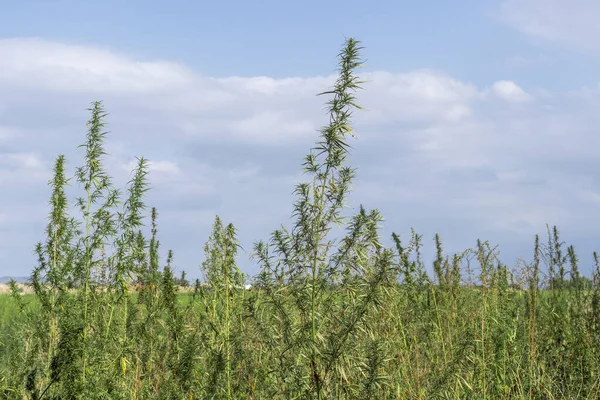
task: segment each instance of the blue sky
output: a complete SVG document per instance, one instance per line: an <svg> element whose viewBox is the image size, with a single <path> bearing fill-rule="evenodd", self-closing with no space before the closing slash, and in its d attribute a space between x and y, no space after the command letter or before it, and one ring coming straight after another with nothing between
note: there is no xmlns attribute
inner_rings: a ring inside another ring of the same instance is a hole
<svg viewBox="0 0 600 400"><path fill-rule="evenodd" d="M599 122L596 111L600 102L600 46L597 42L600 4L591 0L536 0L327 2L237 1L106 1L99 3L51 0L39 1L24 0L3 4L0 24L0 275L27 275L34 262L32 247L42 236L48 193L46 184L54 157L65 152L72 168L82 160L76 148L85 135L86 108L90 101L103 99L110 114L109 169L121 183L127 181L133 155L143 155L153 161L151 204L159 207L162 245L175 250L177 266L196 278L203 248L215 213L239 226L241 245L249 250L255 240L264 238L288 218L301 159L316 138L316 129L326 122L321 99L313 96L331 85L337 53L346 36L362 40L367 65L362 72L369 81L359 98L368 110L355 117L358 137L351 160L360 170L352 205L380 208L386 218L383 235L396 231L406 236L411 225L428 240L439 231L450 253L472 246L478 237L499 244L504 260L512 265L517 257L530 258L533 235L545 233L545 223L559 225L567 241L579 248L583 271L590 271L591 250L599 249L596 222L600 216ZM242 253L239 261L249 274L257 271Z"/></svg>
<svg viewBox="0 0 600 400"><path fill-rule="evenodd" d="M222 77L233 75L282 77L324 74L331 70L333 56L331 49L336 48L345 36L356 36L367 46L371 68L400 71L425 67L443 70L456 78L484 84L500 75L513 80L522 80L528 85L551 85L558 88L579 88L599 69L598 60L571 46L557 46L533 36L525 36L506 22L501 1L375 1L366 6L362 1L322 1L286 2L273 0L248 2L238 1L201 2L192 0L182 1L104 1L102 5L76 0L24 0L5 4L0 19L0 36L5 37L41 37L62 42L103 46L143 58L169 60L184 63L203 75ZM577 72L568 80L556 79L561 72ZM535 62L544 64L544 68L536 68ZM574 63L572 57L577 57L581 62Z"/></svg>

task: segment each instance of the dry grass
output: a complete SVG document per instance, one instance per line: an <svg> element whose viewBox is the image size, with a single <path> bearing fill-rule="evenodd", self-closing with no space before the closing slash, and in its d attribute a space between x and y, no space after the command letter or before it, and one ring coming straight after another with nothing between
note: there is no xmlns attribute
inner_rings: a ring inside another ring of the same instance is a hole
<svg viewBox="0 0 600 400"><path fill-rule="evenodd" d="M17 285L22 294L30 294L34 293L33 289L25 284L19 283ZM10 292L10 286L7 284L0 284L0 295L5 294L9 294Z"/></svg>

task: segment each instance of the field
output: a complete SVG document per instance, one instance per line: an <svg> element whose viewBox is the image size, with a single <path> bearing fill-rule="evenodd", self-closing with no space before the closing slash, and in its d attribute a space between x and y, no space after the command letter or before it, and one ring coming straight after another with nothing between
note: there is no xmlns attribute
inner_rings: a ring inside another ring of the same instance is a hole
<svg viewBox="0 0 600 400"><path fill-rule="evenodd" d="M593 279L582 277L575 249L562 243L557 227L549 228L547 240L532 239L531 259L510 267L500 261L496 247L480 239L461 254L444 254L441 238L435 236L436 256L429 275L421 256L423 238L414 231L408 239L393 235L394 247L386 248L380 242L378 230L383 217L378 211L361 208L355 215L346 215L344 206L356 171L346 164L352 112L359 109L355 95L361 84L355 73L361 63L359 42L349 38L339 55L339 76L332 90L325 92L329 114L316 145L302 163L308 182L297 186L293 228L276 230L267 241L257 242L252 256L262 272L250 279L237 268L237 230L217 217L204 249L203 284L175 277L172 267L173 251L161 262L157 209L152 208L146 224L147 159L140 158L128 187L121 193L114 188L103 167L106 114L100 101L91 104L84 162L74 178L84 192L74 204L80 211L76 217L69 214L64 156L57 156L52 180L49 219L44 240L35 247L40 264L32 271L30 293L13 284L0 295L0 399L520 399L600 399L600 263L596 254ZM346 233L334 239L333 227L342 225ZM151 227L149 234L143 232L143 223Z"/></svg>

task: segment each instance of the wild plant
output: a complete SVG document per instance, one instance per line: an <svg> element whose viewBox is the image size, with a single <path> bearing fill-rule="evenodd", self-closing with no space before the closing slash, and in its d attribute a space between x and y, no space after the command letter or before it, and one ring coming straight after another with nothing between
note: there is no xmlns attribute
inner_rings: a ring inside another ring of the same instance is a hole
<svg viewBox="0 0 600 400"><path fill-rule="evenodd" d="M188 289L185 271L177 273L174 253L169 250L163 266L159 253L158 212L152 207L149 227L144 226L147 210L144 198L149 189L148 160L139 158L124 192L115 189L105 167L106 113L101 102L91 103L83 160L73 179L67 177L65 156L56 157L50 188L50 211L44 239L34 247L38 261L29 283L35 294L25 296L14 281L10 283L10 297L0 298L0 316L10 315L10 322L0 321L0 398L55 399L194 399L207 398L230 399L430 399L476 399L600 398L600 259L594 252L592 281L582 275L584 265L573 248L561 241L557 227L549 228L547 245L536 234L532 263L521 259L512 270L501 260L497 248L479 239L475 248L445 255L440 235L434 235L434 262L425 268L422 236L412 230L406 243L392 233L393 250L384 246L379 235L382 213L360 206L354 215L345 210L356 171L348 165L353 111L360 109L354 96L361 83L355 72L362 64L360 42L349 38L339 55L338 75L327 103L329 119L302 166L309 180L296 186L292 227L275 230L268 241L256 243L253 256L261 268L250 291L243 288L247 278L238 268L237 230L216 216L201 267L205 280ZM65 193L73 180L85 193L75 203L74 217Z"/></svg>
<svg viewBox="0 0 600 400"><path fill-rule="evenodd" d="M347 397L358 396L361 391L368 390L369 396L380 389L373 379L361 387L356 380L352 380L364 359L360 353L352 356L346 352L351 344L356 346L358 338L376 334L365 322L366 315L378 309L381 288L388 278L392 265L392 252L380 245L377 230L382 218L377 210L369 212L362 208L347 224L342 212L355 171L344 164L349 151L348 136L353 136L350 120L353 109L360 109L352 92L360 88L361 81L354 74L355 69L361 66L359 42L349 38L339 56L339 75L333 89L323 93L334 97L328 102L329 124L320 131L320 140L304 161L304 171L312 177L312 182L299 184L296 188L297 199L294 205L295 224L291 231L283 227L273 233L269 242L258 242L255 247L255 256L262 268L262 276L259 282L264 286L267 298L261 305L271 310L271 324L280 328L271 334L278 339L264 343L276 356L279 365L274 366L283 395L287 397L301 396L311 398ZM330 236L333 225L346 225L346 236L338 241ZM364 350L372 354L366 358L374 358L372 346Z"/></svg>
<svg viewBox="0 0 600 400"><path fill-rule="evenodd" d="M245 277L236 265L236 258L238 246L235 227L231 223L224 227L218 215L213 223L213 230L205 247L205 260L202 264L202 270L211 298L211 308L208 315L212 330L212 340L211 351L215 373L221 369L216 366L223 362L224 382L212 373L210 391L213 396L222 390L224 398L232 399L232 343L231 336L234 323L239 322L238 328L244 323L239 321L241 305L233 303L241 297L237 294L244 291Z"/></svg>

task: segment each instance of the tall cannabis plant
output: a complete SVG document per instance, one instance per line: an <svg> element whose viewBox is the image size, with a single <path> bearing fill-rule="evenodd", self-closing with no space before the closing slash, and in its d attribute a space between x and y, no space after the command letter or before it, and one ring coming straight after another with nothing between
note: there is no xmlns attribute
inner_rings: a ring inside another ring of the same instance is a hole
<svg viewBox="0 0 600 400"><path fill-rule="evenodd" d="M205 247L205 260L202 264L202 271L211 295L211 305L209 315L209 322L213 325L212 352L216 367L218 359L224 359L224 365L225 383L224 387L227 400L232 398L232 349L231 342L232 324L236 319L235 313L239 313L239 308L231 302L239 299L233 294L244 289L244 276L236 264L235 258L237 254L238 246L235 227L231 223L224 227L220 218L216 216L213 226L213 230ZM216 383L216 377L213 373L212 380ZM210 391L216 391L216 388L209 388Z"/></svg>
<svg viewBox="0 0 600 400"><path fill-rule="evenodd" d="M383 249L379 242L377 227L382 218L377 210L368 212L361 207L359 213L349 220L341 214L356 171L345 164L350 148L347 141L353 134L351 124L352 110L359 109L354 94L361 82L354 71L361 66L359 41L349 38L339 56L338 77L332 89L320 94L332 96L328 102L329 122L320 132L320 139L304 160L304 171L313 179L297 186L295 192L297 199L294 205L295 227L290 231L283 227L273 233L269 243L260 242L255 245L255 254L261 265L260 285L267 290L269 301L264 303L273 309L277 325L281 328L274 334L277 339L267 344L278 354L279 364L278 371L281 386L289 396L303 394L321 398L334 395L349 395L348 391L356 393L359 388L340 386L352 369L364 362L362 358L341 360L341 355L353 336L370 329L366 326L359 326L370 307L376 304L379 285L387 276L386 269L391 265L392 253ZM339 240L331 237L333 226L346 226L347 236ZM270 255L271 251L278 255L276 260ZM372 353L373 346L364 351Z"/></svg>

